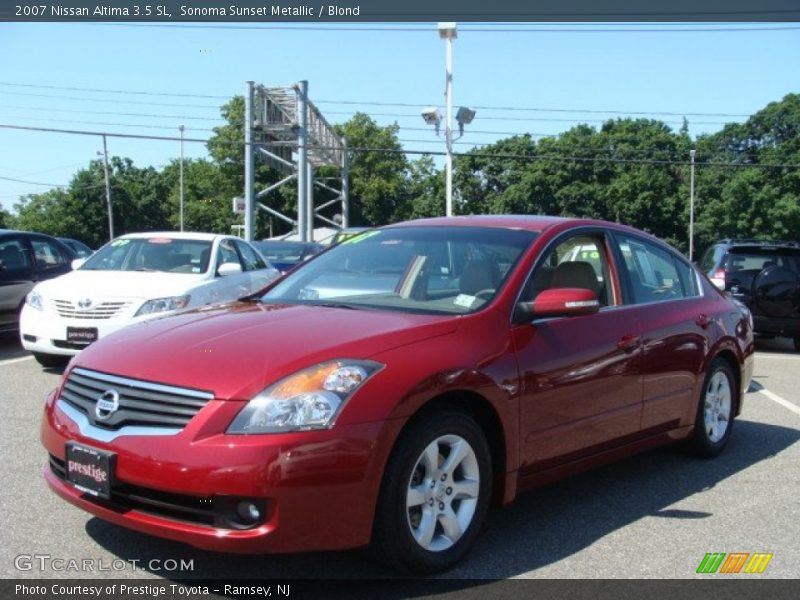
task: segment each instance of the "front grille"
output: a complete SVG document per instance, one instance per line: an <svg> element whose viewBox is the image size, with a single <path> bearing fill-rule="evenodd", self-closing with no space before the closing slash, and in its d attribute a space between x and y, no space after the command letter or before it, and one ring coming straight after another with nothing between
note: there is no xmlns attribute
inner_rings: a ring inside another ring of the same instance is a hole
<svg viewBox="0 0 800 600"><path fill-rule="evenodd" d="M211 392L165 385L110 375L81 368L75 368L70 374L61 390L61 398L76 409L85 414L93 425L112 430L128 425L177 428L182 428L215 396ZM117 408L113 410L98 410L98 400L103 396L113 398L115 392L117 396ZM100 419L97 412L106 417Z"/></svg>
<svg viewBox="0 0 800 600"><path fill-rule="evenodd" d="M226 496L195 496L162 491L135 485L112 479L110 499L106 500L87 494L83 494L83 499L120 513L124 513L133 510L171 519L218 528L237 530L243 530L255 528L269 518L274 505L261 499ZM257 505L262 515L255 521L243 522L235 509L240 500L247 500ZM49 465L52 472L61 480L66 481L66 466L64 461L49 454Z"/></svg>
<svg viewBox="0 0 800 600"><path fill-rule="evenodd" d="M131 304L131 301L125 301L103 302L86 309L81 309L73 302L65 300L53 300L59 316L72 319L109 319L120 313L124 309Z"/></svg>

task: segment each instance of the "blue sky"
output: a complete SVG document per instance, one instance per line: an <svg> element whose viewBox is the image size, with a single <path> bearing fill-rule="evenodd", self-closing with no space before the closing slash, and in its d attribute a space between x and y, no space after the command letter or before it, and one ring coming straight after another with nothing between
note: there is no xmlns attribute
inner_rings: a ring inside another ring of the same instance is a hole
<svg viewBox="0 0 800 600"><path fill-rule="evenodd" d="M431 31L338 31L316 25L316 30L200 28L189 25L153 26L108 24L1 23L0 28L0 124L174 136L183 122L187 137L209 137L211 127L220 124L218 107L228 96L243 93L248 78L267 85L285 85L307 78L311 97L331 122L343 121L360 108L384 125L397 121L407 149L442 150L443 144L423 123L417 107L356 106L336 101L391 102L443 106L445 44L438 38L435 24L414 24L407 27L429 27ZM800 28L759 31L597 33L596 28L673 28L786 27L782 25L541 25L546 31L517 33L468 31L482 26L464 23L455 44L455 105L579 110L667 112L679 115L654 115L678 129L683 113L749 114L799 88L796 65L800 52ZM101 147L99 138L0 129L0 177L39 183L67 184L75 170L87 164ZM479 110L458 151L499 139L512 132L555 135L582 121L598 127L603 119L620 115L571 112ZM137 166L162 165L179 155L178 142L109 139L109 153L132 158ZM46 186L0 179L0 204L9 209L20 194L47 190ZM689 116L690 134L713 132L739 117ZM130 91L220 96L216 98L136 95ZM186 157L205 156L204 145L186 144ZM74 91L68 87L118 90L126 93ZM364 24L363 28L400 27L404 25ZM554 31L565 28L583 30L579 32Z"/></svg>

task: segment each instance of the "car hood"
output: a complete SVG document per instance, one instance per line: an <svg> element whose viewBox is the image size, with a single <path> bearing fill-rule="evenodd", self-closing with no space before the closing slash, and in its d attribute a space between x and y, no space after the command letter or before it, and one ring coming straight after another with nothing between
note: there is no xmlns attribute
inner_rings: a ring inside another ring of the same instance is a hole
<svg viewBox="0 0 800 600"><path fill-rule="evenodd" d="M188 290L202 282L205 276L201 274L181 274L147 271L127 271L77 270L41 283L36 287L36 291L42 294L46 300L53 299L75 300L81 298L137 298L142 299L168 297L185 294Z"/></svg>
<svg viewBox="0 0 800 600"><path fill-rule="evenodd" d="M219 399L248 400L267 386L290 373L326 360L341 358L369 358L383 351L456 331L461 317L449 315L424 315L385 311L359 310L303 305L271 305L249 302L238 302L204 308L132 325L92 344L75 359L73 365L133 378L214 392Z"/></svg>

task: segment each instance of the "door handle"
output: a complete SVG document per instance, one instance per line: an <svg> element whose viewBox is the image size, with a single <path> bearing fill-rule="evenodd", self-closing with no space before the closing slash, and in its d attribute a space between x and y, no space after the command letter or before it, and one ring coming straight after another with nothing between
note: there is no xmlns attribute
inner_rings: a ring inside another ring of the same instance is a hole
<svg viewBox="0 0 800 600"><path fill-rule="evenodd" d="M628 352L632 351L638 347L641 343L642 337L638 335L629 334L623 336L619 339L617 343L617 347L621 350Z"/></svg>
<svg viewBox="0 0 800 600"><path fill-rule="evenodd" d="M710 324L712 320L705 314L699 314L696 320L696 324L705 330Z"/></svg>

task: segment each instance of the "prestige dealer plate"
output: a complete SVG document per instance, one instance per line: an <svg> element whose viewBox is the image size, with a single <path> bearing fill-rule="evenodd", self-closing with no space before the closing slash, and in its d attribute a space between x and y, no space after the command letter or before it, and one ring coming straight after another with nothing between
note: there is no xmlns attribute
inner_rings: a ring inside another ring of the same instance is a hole
<svg viewBox="0 0 800 600"><path fill-rule="evenodd" d="M92 495L106 499L110 498L111 483L113 479L116 454L71 442L66 442L66 480L79 490Z"/></svg>

